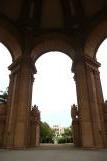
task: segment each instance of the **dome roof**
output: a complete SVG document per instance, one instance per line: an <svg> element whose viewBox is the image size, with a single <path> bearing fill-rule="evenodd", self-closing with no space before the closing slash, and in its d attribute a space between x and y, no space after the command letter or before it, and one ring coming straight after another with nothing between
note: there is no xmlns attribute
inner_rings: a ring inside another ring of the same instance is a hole
<svg viewBox="0 0 107 161"><path fill-rule="evenodd" d="M45 29L49 29L53 30L54 29L75 28L81 25L82 24L83 25L89 22L90 19L93 19L104 13L106 11L107 1L105 0L1 0L0 5L0 15L5 18L11 21L17 25L21 24L21 28L23 26L27 26L27 25L36 29L38 28L43 30Z"/></svg>

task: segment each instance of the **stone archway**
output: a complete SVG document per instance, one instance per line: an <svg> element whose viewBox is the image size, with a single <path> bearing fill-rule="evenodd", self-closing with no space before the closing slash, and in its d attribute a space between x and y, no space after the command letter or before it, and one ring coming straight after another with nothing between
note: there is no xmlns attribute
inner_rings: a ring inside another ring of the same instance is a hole
<svg viewBox="0 0 107 161"><path fill-rule="evenodd" d="M76 49L72 49L71 44L67 43L64 41L57 39L52 40L45 41L35 46L31 53L31 57L27 56L26 57L22 57L13 63L9 68L12 72L10 79L9 94L8 104L9 110L7 116L6 132L5 133L4 146L10 148L22 148L31 146L30 143L30 121L31 117L29 112L31 111L31 98L33 79L33 75L36 71L34 64L35 61L39 56L47 51L54 50L58 50L66 53L73 59L74 54L71 53L76 53ZM103 103L102 96L100 89L101 88L100 83L98 71L99 63L95 61L92 57L83 55L78 58L79 59L75 58L73 64L73 71L75 74L75 78L77 91L77 95L79 110L79 145L89 148L94 147L105 147L106 143L105 132L103 118L103 113L101 104ZM33 143L32 141L32 145L36 145Z"/></svg>
<svg viewBox="0 0 107 161"><path fill-rule="evenodd" d="M37 40L34 41L34 46L32 47L31 56L32 60L35 61L36 61L38 57L47 52L53 51L57 51L65 53L73 60L75 58L76 52L76 44L75 39L73 40L74 39L69 39L67 36L62 34L62 35L60 34L55 33L51 34L48 34L43 37L40 37L37 42Z"/></svg>
<svg viewBox="0 0 107 161"><path fill-rule="evenodd" d="M99 24L101 25L97 25L97 27L92 30L87 39L84 46L84 50L83 54L79 58L75 59L74 64L73 70L74 70L78 94L77 99L78 97L79 114L80 122L80 127L81 143L83 147L105 147L107 146L106 137L106 130L104 120L105 120L104 115L104 111L103 109L104 103L100 78L98 67L99 69L100 65L96 60L96 52L101 42L105 39L106 35L106 31L107 23L106 21L103 22Z"/></svg>
<svg viewBox="0 0 107 161"><path fill-rule="evenodd" d="M55 52L56 51L64 53L68 56L73 60L75 58L76 50L75 52L75 47L71 47L74 46L75 46L66 36L62 35L59 35L55 34L57 35L52 34L54 35L49 35L43 40L38 43L37 42L33 49L31 53L31 58L32 58L34 62L41 56L46 53L51 52L49 51L53 52L51 51ZM71 45L72 44L74 45Z"/></svg>
<svg viewBox="0 0 107 161"><path fill-rule="evenodd" d="M64 51L73 59L72 51L76 54L76 49L72 50L71 44L67 43L65 41L54 39L55 40L50 39L52 40L44 41L35 46L31 53L31 57L27 56L21 58L10 66L10 70L12 71L9 94L9 104L10 110L8 114L7 120L8 120L6 128L6 132L5 136L4 145L9 148L19 148L30 147L30 137L29 139L30 133L30 121L31 117L29 111L31 111L31 98L33 79L33 75L36 71L34 64L35 60L41 55L47 51L54 50L58 50L64 52ZM75 58L73 64L73 71L75 74L75 78L77 91L77 95L79 110L79 118L78 116L79 122L79 146L90 148L105 147L106 143L105 132L103 118L103 113L101 104L103 100L100 91L101 86L100 85L99 76L98 71L99 63L94 60L89 56L82 55L78 58ZM36 145L33 143L32 141L32 145Z"/></svg>
<svg viewBox="0 0 107 161"><path fill-rule="evenodd" d="M67 54L72 58L73 62L73 71L75 74L75 78L77 90L77 95L79 110L79 122L80 142L82 147L94 147L94 148L107 146L106 139L107 141L107 136L105 135L104 118L103 107L102 109L103 100L100 81L99 72L98 68L100 64L96 60L96 51L99 45L104 38L107 34L107 26L106 1L99 0L93 1L78 1L74 2L73 0L65 2L65 0L61 1L53 1L53 3L38 0L34 2L30 0L26 3L17 0L13 2L16 5L12 5L13 1L5 1L1 3L0 8L0 41L8 48L12 55L13 60L13 64L8 68L11 70L9 90L8 105L7 120L4 143L4 146L10 148L24 148L30 146L29 140L30 118L31 97L33 80L33 75L36 71L34 64L34 62L38 57L44 53L49 51L56 50L63 52ZM47 11L47 8L50 8L49 15ZM96 27L92 27L96 24Z"/></svg>
<svg viewBox="0 0 107 161"><path fill-rule="evenodd" d="M16 37L12 32L11 34L11 29L10 24L2 20L0 20L0 41L8 50L11 56L12 60L12 62L15 62L18 57L20 57L22 53L21 48L21 47L17 38L16 39L17 35ZM11 78L10 76L10 81L8 91L9 92L8 95L9 93L8 99L6 104L1 104L1 117L4 117L2 121L1 119L1 125L3 122L3 127L4 131L3 132L3 136L2 140L1 147L4 147L4 143L6 139L5 135L8 122L9 122L9 117L8 119L10 108L9 110L10 106L10 102L12 102L12 100L10 96L11 94L10 95L11 91L10 93L11 84L10 86L11 82ZM12 84L13 86L15 85L13 84ZM7 28L8 25L8 30ZM4 119L5 117L5 121Z"/></svg>
<svg viewBox="0 0 107 161"><path fill-rule="evenodd" d="M13 27L11 27L9 23L2 21L4 22L0 22L0 42L4 44L10 52L10 53L12 57L13 61L17 59L22 55L22 51L18 36L17 37L18 33L15 31L13 32L16 34L11 33L11 30L15 30ZM8 24L8 29L7 27Z"/></svg>
<svg viewBox="0 0 107 161"><path fill-rule="evenodd" d="M18 93L19 92L17 86L18 85L19 87L19 84L16 85L16 82L21 78L16 75L18 75L17 71L18 72L22 55L22 51L20 42L18 36L17 38L17 33L15 29L8 23L4 21L2 23L0 20L0 42L4 44L10 52L12 59L13 62L12 65L9 66L9 70L11 70L9 86L8 91L8 98L6 107L5 120L4 135L4 139L2 141L2 147L13 147L13 131L11 131L11 127L15 127L14 116L15 118L14 113L17 113L17 110L15 110L16 103L17 101L17 97L16 93ZM10 134L12 139L11 141L10 139ZM11 34L11 30L15 32L14 33L12 32ZM7 27L8 24L8 29Z"/></svg>
<svg viewBox="0 0 107 161"><path fill-rule="evenodd" d="M58 125L62 127L66 127L66 128L71 126L71 118L70 114L71 108L71 104L73 104L77 102L76 100L76 96L75 83L73 79L73 74L71 74L72 61L70 57L65 53L64 53L57 51L53 51L51 52L43 53L37 60L35 64L37 71L34 84L35 88L33 86L33 91L35 91L35 96L33 100L33 104L35 101L41 112L41 118L44 123L46 121L53 129L53 125ZM46 118L50 118L51 119L46 119ZM59 133L60 135L60 131L59 129ZM42 79L41 77L42 75Z"/></svg>
<svg viewBox="0 0 107 161"><path fill-rule="evenodd" d="M90 33L84 46L84 54L88 55L95 63L97 59L97 51L103 41L106 39L107 35L107 21L105 20L103 20L100 24L96 24L98 25L94 27ZM106 121L107 119L106 114L107 108L106 103L104 103L103 93L101 84L99 69L98 72L99 74L97 74L96 85L97 91L98 105L100 109L100 114L102 115L101 118L104 131L104 139L105 137L104 142L106 148L107 146L107 140L106 142L107 134L107 127L106 125L107 121ZM99 65L100 67L100 64Z"/></svg>
<svg viewBox="0 0 107 161"><path fill-rule="evenodd" d="M30 125L30 115L29 111L31 110L31 97L32 93L33 75L36 71L35 66L34 68L34 63L38 57L45 53L49 51L53 51L57 50L65 53L72 58L73 62L73 71L75 74L75 78L77 91L77 95L79 110L79 136L80 136L79 140L79 144L83 147L106 147L106 140L104 123L103 112L101 104L103 103L102 93L101 92L101 88L98 71L99 63L95 61L94 57L96 48L97 47L93 46L99 43L91 44L92 41L90 37L89 43L85 45L84 50L84 54L77 57L78 53L76 48L75 41L74 43L65 36L63 35L54 36L49 35L39 38L33 42L30 47L33 46L31 50L27 49L27 57L26 55L21 56L21 52L19 52L17 56L17 51L21 50L20 46L17 42L18 50L14 51L14 55L13 56L15 60L13 64L9 68L11 71L9 90L8 106L9 110L7 116L7 120L4 143L4 146L10 148L22 148L31 146L30 143L29 133ZM7 41L9 46L12 42L14 41ZM98 40L93 42L99 42ZM33 143L32 141L32 145L36 145ZM104 39L104 33L103 36ZM97 36L92 37L93 38ZM11 49L11 44L10 47Z"/></svg>
<svg viewBox="0 0 107 161"><path fill-rule="evenodd" d="M101 103L103 103L102 96L101 98L102 94L100 91L101 85L100 87L100 82L98 72L99 63L97 61L93 60L93 58L88 55L87 56L83 55L81 55L78 57L76 57L77 54L75 48L74 50L75 55L73 65L73 71L75 74L75 78L77 90L77 95L79 110L79 123L78 121L79 130L77 130L79 134L79 139L77 143L78 146L78 144L83 147L91 148L96 147L105 147L106 145L105 130L104 125L103 114L103 110L101 106ZM43 45L42 43L41 43L33 49L31 56L33 60L37 59L40 55L47 51L51 50L56 49L63 52L63 49L73 58L71 54L73 49L69 50L65 50L70 48L72 47L62 41L55 41L51 39L52 40L44 41ZM95 119L95 115L97 115L96 117ZM97 95L100 94L100 96Z"/></svg>
<svg viewBox="0 0 107 161"><path fill-rule="evenodd" d="M95 27L93 29L88 36L84 46L84 54L85 54L93 58L94 59L96 59L96 54L98 49L100 45L107 36L107 21L104 21Z"/></svg>

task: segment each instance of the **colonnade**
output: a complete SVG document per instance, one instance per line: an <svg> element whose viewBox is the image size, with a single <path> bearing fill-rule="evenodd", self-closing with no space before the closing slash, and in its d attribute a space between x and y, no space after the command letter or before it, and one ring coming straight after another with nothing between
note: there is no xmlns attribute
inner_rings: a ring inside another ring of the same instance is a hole
<svg viewBox="0 0 107 161"><path fill-rule="evenodd" d="M78 108L78 127L77 132L79 136L78 138L78 142L75 143L79 145L80 146L86 148L102 148L107 146L106 136L105 123L104 125L103 97L100 80L99 70L98 69L100 65L97 61L92 58L91 57L82 55L77 60L77 58L73 61L73 65L72 70L74 72L77 92ZM35 65L31 58L29 57L19 57L11 66L10 64L9 70L11 70L10 79L7 107L6 123L5 128L3 144L5 148L26 148L31 146L30 144L32 141L32 145L34 145L33 140L31 141L29 136L30 136L30 131L31 121L30 123L31 118L30 113L31 109L32 87L34 79L33 76L36 72ZM75 123L74 126L75 128Z"/></svg>

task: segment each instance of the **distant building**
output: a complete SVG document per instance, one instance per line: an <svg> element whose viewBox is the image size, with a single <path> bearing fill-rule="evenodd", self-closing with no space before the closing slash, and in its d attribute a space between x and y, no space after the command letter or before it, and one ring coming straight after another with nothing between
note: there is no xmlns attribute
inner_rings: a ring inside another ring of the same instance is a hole
<svg viewBox="0 0 107 161"><path fill-rule="evenodd" d="M59 125L53 125L53 128L55 132L56 137L57 136L61 136L64 132L64 127L60 127Z"/></svg>

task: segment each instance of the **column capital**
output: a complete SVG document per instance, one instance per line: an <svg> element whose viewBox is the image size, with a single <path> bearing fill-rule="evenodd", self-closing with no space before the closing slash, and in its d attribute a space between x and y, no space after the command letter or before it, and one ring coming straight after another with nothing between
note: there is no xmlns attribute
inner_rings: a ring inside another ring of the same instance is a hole
<svg viewBox="0 0 107 161"><path fill-rule="evenodd" d="M27 56L25 57L20 57L11 64L8 68L8 69L12 71L12 74L16 73L23 65L30 66L28 67L32 68L33 75L34 73L35 75L37 71L36 70L35 64L34 63L32 59L30 59L32 58Z"/></svg>
<svg viewBox="0 0 107 161"><path fill-rule="evenodd" d="M101 64L95 60L96 59L90 57L86 55L82 55L77 58L75 58L75 59L72 66L72 72L75 72L75 68L77 65L81 63L85 65L89 70L92 70L97 72L99 67L101 66Z"/></svg>

